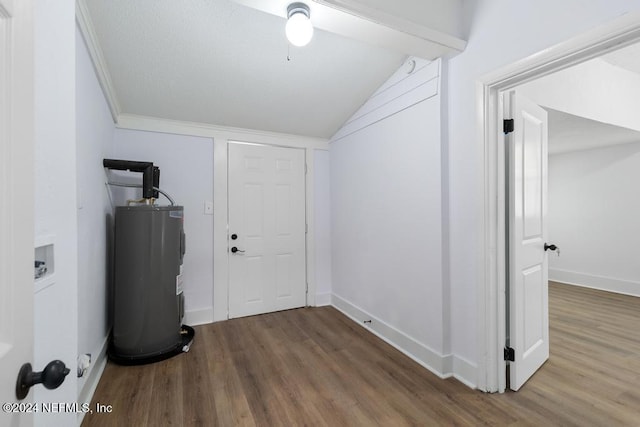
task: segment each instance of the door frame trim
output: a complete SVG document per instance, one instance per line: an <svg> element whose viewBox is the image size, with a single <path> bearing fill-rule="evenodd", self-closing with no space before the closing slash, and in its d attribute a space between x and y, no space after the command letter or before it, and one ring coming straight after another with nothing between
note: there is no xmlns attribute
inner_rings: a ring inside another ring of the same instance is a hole
<svg viewBox="0 0 640 427"><path fill-rule="evenodd" d="M229 135L214 139L214 204L217 213L214 217L214 275L213 322L227 320L229 315L229 268L228 231L228 147L230 142L236 142L290 148L301 148L305 150L305 162L307 166L305 177L305 214L308 227L306 235L306 279L307 285L306 306L316 306L315 253L315 221L314 217L315 207L315 189L314 153L316 149L321 149L316 146L310 146L301 141L291 141L281 138L258 135L250 137L238 137L238 135Z"/></svg>
<svg viewBox="0 0 640 427"><path fill-rule="evenodd" d="M505 155L500 148L501 134L501 124L504 117L501 94L519 85L578 64L612 51L640 41L640 12L634 12L622 16L592 30L483 76L476 83L476 125L481 161L479 168L478 190L483 196L478 215L481 220L481 244L478 252L478 293L477 308L478 358L477 387L481 390L489 392L504 392L506 387L506 363L503 358L506 324L505 310L506 264L506 252Z"/></svg>
<svg viewBox="0 0 640 427"><path fill-rule="evenodd" d="M17 402L14 386L17 373L25 362L34 363L34 284L33 280L35 176L35 71L34 56L36 40L34 34L34 16L36 9L33 1L0 0L0 196L3 200L0 204L0 292L0 363L0 397L8 402ZM32 425L34 418L32 413L22 413L11 418L18 425ZM34 393L29 393L22 403L33 402Z"/></svg>

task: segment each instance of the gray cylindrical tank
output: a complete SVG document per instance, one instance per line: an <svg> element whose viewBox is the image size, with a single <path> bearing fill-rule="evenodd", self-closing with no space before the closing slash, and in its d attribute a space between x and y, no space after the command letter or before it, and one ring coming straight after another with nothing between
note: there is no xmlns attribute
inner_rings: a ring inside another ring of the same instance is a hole
<svg viewBox="0 0 640 427"><path fill-rule="evenodd" d="M180 333L183 313L182 280L182 264L185 242L183 227L183 206L158 206L144 205L142 206L120 206L116 208L115 221L115 260L113 311L113 335L111 353L114 357L127 359L132 361L153 358L176 349L183 342Z"/></svg>

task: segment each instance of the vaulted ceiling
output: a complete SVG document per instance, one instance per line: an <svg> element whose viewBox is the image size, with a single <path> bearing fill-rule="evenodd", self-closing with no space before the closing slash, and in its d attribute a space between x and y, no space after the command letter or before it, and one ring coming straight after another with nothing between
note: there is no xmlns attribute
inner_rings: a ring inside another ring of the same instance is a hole
<svg viewBox="0 0 640 427"><path fill-rule="evenodd" d="M616 145L640 142L640 131L610 124L551 109L547 109L549 116L549 153L554 154L608 147ZM612 65L640 75L640 44L634 44L611 52L599 58ZM613 104L610 108L616 108Z"/></svg>
<svg viewBox="0 0 640 427"><path fill-rule="evenodd" d="M577 116L564 112L551 109L547 109L549 120L549 154L558 154L562 153L608 147L621 144L634 143L640 142L640 132L633 130Z"/></svg>
<svg viewBox="0 0 640 427"><path fill-rule="evenodd" d="M302 48L290 47L284 35L285 17L279 0L257 1L258 9L240 3L252 3L248 0L78 0L78 7L82 30L116 120L123 115L139 115L174 120L329 138L403 62L407 56L417 51L435 57L464 47L461 36L461 0L406 0L392 2L409 16L424 10L426 4L436 5L442 19L432 16L418 20L390 14L393 10L386 2L379 0L313 0L309 2L319 25L310 44ZM344 9L347 2L353 9Z"/></svg>

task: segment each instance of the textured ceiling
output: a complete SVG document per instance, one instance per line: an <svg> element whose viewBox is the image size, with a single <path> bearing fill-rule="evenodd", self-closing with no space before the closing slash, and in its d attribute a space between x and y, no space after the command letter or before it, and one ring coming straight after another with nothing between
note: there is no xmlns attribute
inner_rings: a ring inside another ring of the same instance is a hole
<svg viewBox="0 0 640 427"><path fill-rule="evenodd" d="M289 48L284 35L285 19L236 4L229 0L86 0L87 8L114 87L114 91L122 113L327 138L331 137L358 108L403 62L405 55L318 30L310 44L303 48Z"/></svg>

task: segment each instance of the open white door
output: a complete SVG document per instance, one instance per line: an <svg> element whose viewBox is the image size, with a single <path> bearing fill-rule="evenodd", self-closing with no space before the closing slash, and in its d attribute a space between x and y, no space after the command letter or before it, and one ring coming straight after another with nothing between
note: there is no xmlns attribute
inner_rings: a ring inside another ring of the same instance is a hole
<svg viewBox="0 0 640 427"><path fill-rule="evenodd" d="M252 315L306 306L305 216L305 153L303 149L279 147L242 143L229 143L228 185L229 237L229 318Z"/></svg>
<svg viewBox="0 0 640 427"><path fill-rule="evenodd" d="M517 391L549 357L548 298L548 260L545 250L547 234L547 198L548 126L546 110L511 91L505 100L514 121L514 131L507 136L507 156L509 164L509 179L508 201L509 211L508 248L509 257L508 290L509 318L508 347L512 349L513 360L509 364L510 388Z"/></svg>
<svg viewBox="0 0 640 427"><path fill-rule="evenodd" d="M28 0L0 0L0 403L6 404L0 412L0 425L23 426L31 425L33 421L31 414L17 406L17 402L24 403L32 400L33 392L24 400L18 401L16 395L16 382L20 368L25 363L33 361L33 333L34 225L33 221L34 197L34 163L33 159L34 123L33 19L32 2Z"/></svg>

